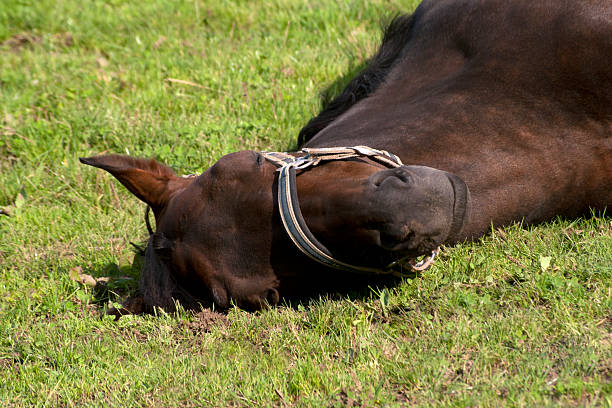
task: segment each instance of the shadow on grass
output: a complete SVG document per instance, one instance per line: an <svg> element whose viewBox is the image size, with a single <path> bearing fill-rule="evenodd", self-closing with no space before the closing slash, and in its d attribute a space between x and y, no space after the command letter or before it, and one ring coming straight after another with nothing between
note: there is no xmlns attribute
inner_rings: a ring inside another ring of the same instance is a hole
<svg viewBox="0 0 612 408"><path fill-rule="evenodd" d="M102 314L108 313L110 305L117 308L126 303L134 302L138 298L139 278L144 262L144 256L136 251L132 264L120 266L115 263L108 263L88 272L92 275L80 274L79 278L82 283L93 288L91 300L91 304ZM396 287L403 279L393 276L362 276L341 272L337 272L342 278L334 280L335 284L305 287L300 293L291 293L280 300L279 305L297 310L303 308L307 308L322 298L334 300L368 301L384 290ZM203 302L198 304L199 307L186 307L182 304L180 308L197 312L206 309L214 309L222 313L229 312L216 309L211 303ZM411 279L419 278L420 274L415 273L403 277ZM70 278L77 280L74 276Z"/></svg>
<svg viewBox="0 0 612 408"><path fill-rule="evenodd" d="M92 294L91 303L103 313L107 305L122 301L129 298L138 292L138 288L139 276L144 264L144 256L137 250L135 253L131 264L123 265L119 265L113 262L104 264L89 270L85 273L76 273L71 271L71 279L79 282L92 288Z"/></svg>
<svg viewBox="0 0 612 408"><path fill-rule="evenodd" d="M319 112L325 109L333 99L339 96L352 79L365 69L369 62L369 59L363 60L358 59L356 56L349 56L349 60L348 68L345 73L336 78L334 81L321 91L319 93ZM297 137L286 146L286 151L295 151L299 149L298 141Z"/></svg>
<svg viewBox="0 0 612 408"><path fill-rule="evenodd" d="M325 109L334 98L341 94L344 89L360 72L364 70L369 63L369 59L363 60L359 60L354 56L350 56L349 67L346 72L337 78L320 93L320 101L321 109Z"/></svg>
<svg viewBox="0 0 612 408"><path fill-rule="evenodd" d="M345 279L337 279L333 285L322 286L317 288L313 287L305 289L302 293L296 294L292 294L281 299L280 305L293 309L307 308L314 303L323 298L334 301L340 301L344 300L355 301L367 301L379 296L382 291L395 288L401 283L402 279L416 279L420 278L420 274L407 275L403 278L392 276L364 276L347 273L342 273ZM332 273L341 273L334 270Z"/></svg>

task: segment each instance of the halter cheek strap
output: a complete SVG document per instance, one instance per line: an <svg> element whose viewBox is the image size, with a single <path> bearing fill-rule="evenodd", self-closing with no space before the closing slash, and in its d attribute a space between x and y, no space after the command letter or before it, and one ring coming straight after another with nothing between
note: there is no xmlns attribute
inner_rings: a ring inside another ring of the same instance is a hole
<svg viewBox="0 0 612 408"><path fill-rule="evenodd" d="M295 157L286 153L274 152L262 152L265 158L279 166L278 193L279 210L284 227L290 238L300 251L315 261L329 267L345 271L366 274L390 274L398 276L406 276L409 271L421 271L430 267L440 248L436 248L429 257L416 264L408 263L409 267L407 272L404 267L403 258L382 268L369 267L353 265L336 259L328 249L314 237L303 218L299 205L296 184L296 172L312 166L316 166L322 162L360 157L367 157L388 167L392 168L401 166L402 162L397 156L383 150L372 149L366 146L355 146L353 147L325 148L304 148L301 152L307 154L301 157Z"/></svg>

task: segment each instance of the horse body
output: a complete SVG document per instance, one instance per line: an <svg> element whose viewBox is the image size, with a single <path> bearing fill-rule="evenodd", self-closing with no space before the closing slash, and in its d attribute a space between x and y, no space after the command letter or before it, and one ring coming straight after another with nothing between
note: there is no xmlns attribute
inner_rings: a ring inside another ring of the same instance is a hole
<svg viewBox="0 0 612 408"><path fill-rule="evenodd" d="M425 0L411 16L397 17L388 27L380 49L367 67L348 84L345 90L303 128L298 139L305 148L365 145L395 153L408 165L389 170L366 158L336 161L302 171L296 184L303 214L312 233L340 259L376 268L403 257L424 254L441 244L451 244L483 235L492 227L519 221L537 223L558 215L575 216L591 208L600 209L612 203L612 33L612 5L606 0L563 1ZM157 306L172 309L175 298L190 306L209 300L224 308L232 301L245 308L254 310L296 293L308 282L316 286L332 280L346 279L346 275L320 265L301 255L288 237L280 220L276 193L278 189L277 167L257 152L244 151L225 156L207 171L193 179L180 179L170 169L155 162L121 156L102 156L81 160L110 172L139 198L153 207L158 227L150 239L141 280L141 293L145 309Z"/></svg>
<svg viewBox="0 0 612 408"><path fill-rule="evenodd" d="M376 62L387 57L384 52L395 54L382 84L352 105L341 102L373 74L367 71L353 81L341 96L302 130L301 139L308 147L340 146L361 143L395 152L406 163L429 166L456 174L467 183L472 196L472 216L460 239L479 237L493 225L502 226L520 220L537 223L558 215L575 216L593 208L602 208L612 202L612 149L612 7L606 2L570 2L552 1L425 1L411 17L397 20L380 52L374 59L373 70L381 71Z"/></svg>

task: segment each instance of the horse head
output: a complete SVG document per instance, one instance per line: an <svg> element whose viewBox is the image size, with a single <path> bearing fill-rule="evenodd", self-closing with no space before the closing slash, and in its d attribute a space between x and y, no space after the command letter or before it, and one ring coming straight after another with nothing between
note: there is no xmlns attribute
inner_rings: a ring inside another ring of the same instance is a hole
<svg viewBox="0 0 612 408"><path fill-rule="evenodd" d="M155 216L156 229L149 239L141 281L141 291L146 305L172 309L174 298L188 305L212 303L221 308L228 308L232 302L249 311L278 303L282 297L300 290L299 282L317 276L332 280L335 272L301 254L288 236L280 216L278 165L267 159L265 153L242 151L225 156L198 177L183 178L176 175L170 168L155 161L116 155L81 158L83 163L108 171L138 198L150 206ZM300 169L294 189L307 230L338 260L372 270L380 270L400 259L427 254L441 244L454 242L469 215L469 192L461 179L449 173L428 167L399 165L389 168L368 157L352 157Z"/></svg>

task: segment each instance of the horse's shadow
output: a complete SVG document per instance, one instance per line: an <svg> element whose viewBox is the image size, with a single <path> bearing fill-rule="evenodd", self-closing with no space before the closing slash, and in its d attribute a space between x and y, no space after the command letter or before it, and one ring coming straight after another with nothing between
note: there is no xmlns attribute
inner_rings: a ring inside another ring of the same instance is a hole
<svg viewBox="0 0 612 408"><path fill-rule="evenodd" d="M348 274L347 284L342 286L335 285L311 290L282 299L279 305L295 310L301 310L310 308L321 300L361 302L367 302L380 297L384 290L390 290L397 287L401 283L402 279L415 279L420 277L420 273L411 275L407 275L402 278L394 276L357 276Z"/></svg>
<svg viewBox="0 0 612 408"><path fill-rule="evenodd" d="M321 111L327 108L332 101L343 92L347 85L362 71L366 68L369 62L369 58L364 60L352 55L348 55L349 61L348 68L345 73L339 76L331 83L319 92L319 110ZM300 147L298 139L296 139L290 142L285 148L286 151L297 151Z"/></svg>
<svg viewBox="0 0 612 408"><path fill-rule="evenodd" d="M71 276L72 280L80 280L80 283L92 288L91 296L89 303L95 307L102 316L108 314L116 317L130 313L130 309L139 308L140 297L139 293L139 279L144 263L144 252L136 249L132 264L120 266L112 262L93 267L84 271L78 278ZM357 276L345 273L347 279L338 279L345 284L318 287L282 298L278 306L286 307L295 310L301 310L309 308L321 299L359 301L368 301L377 296L384 290L396 287L402 279L392 276ZM177 308L189 311L198 312L204 309L210 309L226 314L231 308L227 310L220 310L208 301L186 304L177 301ZM404 277L410 279L419 278L418 273Z"/></svg>
<svg viewBox="0 0 612 408"><path fill-rule="evenodd" d="M144 264L144 260L142 249L137 247L132 262L126 265L120 265L114 262L109 262L102 264L94 265L86 269L79 268L69 271L71 280L76 281L82 285L90 288L91 292L89 303L103 313L110 305L122 302L132 297L137 293L139 284L139 276Z"/></svg>

